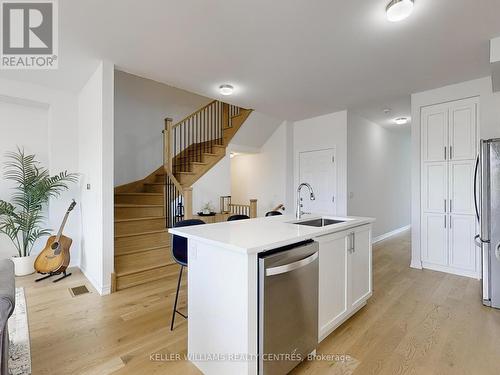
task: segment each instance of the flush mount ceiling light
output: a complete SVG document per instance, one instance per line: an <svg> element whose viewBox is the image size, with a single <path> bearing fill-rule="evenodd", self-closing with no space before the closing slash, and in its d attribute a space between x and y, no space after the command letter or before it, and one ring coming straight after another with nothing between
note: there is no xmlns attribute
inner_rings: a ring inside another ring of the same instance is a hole
<svg viewBox="0 0 500 375"><path fill-rule="evenodd" d="M394 119L394 123L398 125L404 125L408 123L409 119L406 117L402 117Z"/></svg>
<svg viewBox="0 0 500 375"><path fill-rule="evenodd" d="M387 19L392 22L398 22L403 20L410 16L412 12L414 5L414 0L393 0L387 5L386 11Z"/></svg>
<svg viewBox="0 0 500 375"><path fill-rule="evenodd" d="M219 86L219 91L221 95L227 96L232 94L234 90L234 88L232 85L226 84L222 84L224 85Z"/></svg>

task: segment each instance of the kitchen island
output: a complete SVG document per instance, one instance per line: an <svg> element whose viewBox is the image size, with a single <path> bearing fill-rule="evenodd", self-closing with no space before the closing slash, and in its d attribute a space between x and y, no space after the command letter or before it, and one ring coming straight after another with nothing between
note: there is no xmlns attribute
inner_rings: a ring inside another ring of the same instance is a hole
<svg viewBox="0 0 500 375"><path fill-rule="evenodd" d="M259 255L290 245L312 240L319 244L318 339L318 343L363 306L371 295L372 288L371 225L374 219L355 217L327 217L339 222L319 227L299 224L320 217L312 215L304 215L300 222L291 216L278 216L170 229L170 233L188 238L188 358L205 374L258 374L259 274Z"/></svg>

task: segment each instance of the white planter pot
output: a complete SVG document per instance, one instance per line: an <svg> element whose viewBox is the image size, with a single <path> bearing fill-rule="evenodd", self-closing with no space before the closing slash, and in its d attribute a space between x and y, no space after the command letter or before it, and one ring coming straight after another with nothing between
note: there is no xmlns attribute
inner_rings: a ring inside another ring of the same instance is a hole
<svg viewBox="0 0 500 375"><path fill-rule="evenodd" d="M35 263L36 256L32 255L31 256L23 257L13 257L11 258L14 263L15 271L15 275L18 276L24 276L32 274L35 272L34 265L34 261Z"/></svg>

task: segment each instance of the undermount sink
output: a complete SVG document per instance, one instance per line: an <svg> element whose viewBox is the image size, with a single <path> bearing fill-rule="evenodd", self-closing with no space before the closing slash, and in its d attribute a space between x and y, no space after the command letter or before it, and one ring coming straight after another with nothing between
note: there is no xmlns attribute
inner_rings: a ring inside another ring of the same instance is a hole
<svg viewBox="0 0 500 375"><path fill-rule="evenodd" d="M346 222L343 220L338 220L322 218L310 220L307 221L297 222L294 224L303 225L317 227L322 227L326 226Z"/></svg>

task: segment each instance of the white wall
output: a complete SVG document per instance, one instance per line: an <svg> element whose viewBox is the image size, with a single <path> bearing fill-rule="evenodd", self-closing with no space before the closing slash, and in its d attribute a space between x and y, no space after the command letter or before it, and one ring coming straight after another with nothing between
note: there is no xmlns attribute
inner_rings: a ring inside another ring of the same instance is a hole
<svg viewBox="0 0 500 375"><path fill-rule="evenodd" d="M231 141L233 148L242 147L247 148L260 149L282 123L284 121L259 112L253 111L235 135Z"/></svg>
<svg viewBox="0 0 500 375"><path fill-rule="evenodd" d="M193 185L193 212L194 214L200 211L205 204L210 203L217 212L219 212L220 207L220 196L226 196L231 194L231 167L229 153L226 153L226 156L222 159L214 166Z"/></svg>
<svg viewBox="0 0 500 375"><path fill-rule="evenodd" d="M17 100L17 101L4 97L0 97L0 134L9 135L0 137L0 165L2 169L1 174L2 175L0 187L0 199L9 201L15 185L10 181L4 180L3 175L3 171L4 163L8 160L5 156L5 152L12 152L17 151L17 146L24 149L26 154L35 154L37 159L43 166L48 167L49 161L48 130L48 105L44 105L36 102ZM0 235L0 259L12 256L17 254L17 250L8 237L4 235ZM42 238L33 246L33 253L38 253L44 246L46 238ZM43 225L48 226L48 222Z"/></svg>
<svg viewBox="0 0 500 375"><path fill-rule="evenodd" d="M257 205L258 208L257 215L262 216L273 208L280 204L286 204L287 194L287 139L288 141L287 133L290 125L284 121L275 131L264 144L258 153L250 154L241 154L234 156L231 160L231 196L234 203L248 204L249 200L254 198L258 200Z"/></svg>
<svg viewBox="0 0 500 375"><path fill-rule="evenodd" d="M412 142L412 197L411 214L412 236L412 255L411 266L415 268L421 268L420 255L420 188L421 184L420 177L420 149L421 145L420 140L420 109L424 106L477 96L480 98L479 130L481 139L500 137L500 93L492 93L491 77L486 77L478 79L414 94L412 96L412 128L411 132Z"/></svg>
<svg viewBox="0 0 500 375"><path fill-rule="evenodd" d="M115 149L115 155L114 182L115 186L124 184L144 178L159 167L162 163L162 132L165 118L172 118L174 124L211 101L211 99L147 79L116 70L115 75L115 99L114 103L115 131L114 143Z"/></svg>
<svg viewBox="0 0 500 375"><path fill-rule="evenodd" d="M342 111L296 122L294 125L294 132L293 136L294 144L294 181L293 186L298 186L298 158L299 152L332 148L336 149L337 175L337 198L336 215L345 216L347 213L347 111ZM307 201L304 201L304 208L307 212Z"/></svg>
<svg viewBox="0 0 500 375"><path fill-rule="evenodd" d="M102 62L82 89L78 97L78 127L79 171L81 175L82 186L81 197L82 227L81 256L80 268L99 293L106 294L110 292L111 282L111 274L113 270L113 126L113 64Z"/></svg>
<svg viewBox="0 0 500 375"><path fill-rule="evenodd" d="M2 111L0 115L0 153L3 157L4 151L14 149L16 144L25 145L27 151L36 152L48 168L51 174L55 174L65 170L69 172L78 172L77 106L77 99L74 94L24 82L0 79L0 99ZM80 202L79 184L73 184L68 191L63 193L60 199L52 199L49 204L48 215L48 226L56 231L59 227L63 216L72 198ZM71 250L71 265L78 265L80 254L80 208L78 204L69 219L64 233L73 239L73 244ZM3 248L5 239L1 241L0 258L11 255L12 248ZM5 183L2 177L0 190L5 188ZM38 247L34 249L33 254L37 254L42 249ZM4 190L0 192L3 199Z"/></svg>
<svg viewBox="0 0 500 375"><path fill-rule="evenodd" d="M385 128L349 111L348 116L348 157L347 168L349 199L348 204L348 215L357 216L367 216L376 218L373 230L373 236L377 237L409 225L411 198L410 190L411 174L411 142L410 129L403 130Z"/></svg>

